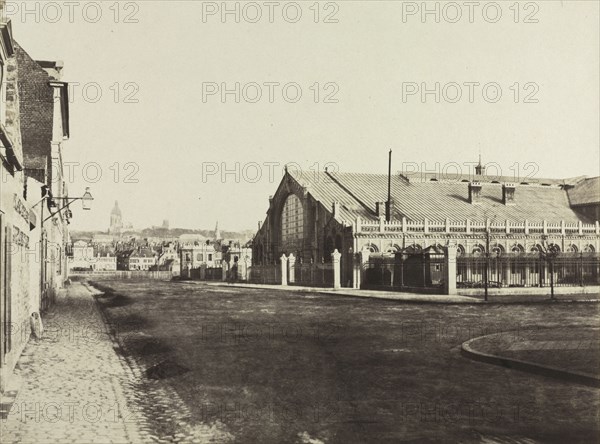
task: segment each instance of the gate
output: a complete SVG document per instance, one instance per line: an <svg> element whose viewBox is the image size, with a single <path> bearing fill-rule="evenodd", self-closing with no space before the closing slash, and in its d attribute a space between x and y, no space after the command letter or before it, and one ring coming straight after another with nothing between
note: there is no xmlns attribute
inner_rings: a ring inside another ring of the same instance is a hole
<svg viewBox="0 0 600 444"><path fill-rule="evenodd" d="M303 286L326 287L333 287L334 283L334 276L333 263L329 262L313 263L303 263L299 259L294 265L294 279L290 284Z"/></svg>
<svg viewBox="0 0 600 444"><path fill-rule="evenodd" d="M415 252L406 251L393 254L387 254L371 255L365 265L363 288L428 293L443 293L445 284L446 263L445 254L440 248L430 247L426 250Z"/></svg>

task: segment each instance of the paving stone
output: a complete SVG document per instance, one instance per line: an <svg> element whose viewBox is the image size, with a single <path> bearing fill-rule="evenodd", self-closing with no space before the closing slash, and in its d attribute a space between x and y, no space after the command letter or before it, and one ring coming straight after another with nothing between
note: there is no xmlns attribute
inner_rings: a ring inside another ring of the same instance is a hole
<svg viewBox="0 0 600 444"><path fill-rule="evenodd" d="M95 340L83 341L81 335L93 328L96 332L104 325L102 315L96 310L90 310L91 294L84 286L75 282L63 296L59 297L49 316L44 318L45 332L41 340L29 342L15 370L16 376L22 379L20 390L7 416L0 423L0 434L3 442L41 443L90 442L106 443L110 442L131 443L141 442L135 423L113 422L112 410L118 405L122 409L127 407L128 400L124 395L123 386L131 380L131 375L115 353L109 336L100 333ZM57 331L65 334L55 337Z"/></svg>

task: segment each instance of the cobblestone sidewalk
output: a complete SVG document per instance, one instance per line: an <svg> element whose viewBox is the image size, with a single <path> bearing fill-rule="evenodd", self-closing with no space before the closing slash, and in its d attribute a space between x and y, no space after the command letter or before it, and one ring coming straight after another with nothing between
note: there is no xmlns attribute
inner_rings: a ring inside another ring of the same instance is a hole
<svg viewBox="0 0 600 444"><path fill-rule="evenodd" d="M129 408L123 390L130 386L133 376L129 369L117 355L103 320L88 289L76 281L69 288L65 296L59 297L55 306L43 319L45 331L41 340L31 339L19 361L15 373L22 383L17 396L6 418L0 421L0 441L4 443L133 443L142 442L138 429L138 417Z"/></svg>

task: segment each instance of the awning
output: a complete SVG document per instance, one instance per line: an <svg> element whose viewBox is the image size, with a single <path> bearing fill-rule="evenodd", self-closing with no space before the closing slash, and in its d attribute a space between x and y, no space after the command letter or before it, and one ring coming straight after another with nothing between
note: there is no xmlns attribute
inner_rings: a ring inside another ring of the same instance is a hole
<svg viewBox="0 0 600 444"><path fill-rule="evenodd" d="M30 231L34 229L37 225L37 216L34 210L30 210L29 213L29 219Z"/></svg>

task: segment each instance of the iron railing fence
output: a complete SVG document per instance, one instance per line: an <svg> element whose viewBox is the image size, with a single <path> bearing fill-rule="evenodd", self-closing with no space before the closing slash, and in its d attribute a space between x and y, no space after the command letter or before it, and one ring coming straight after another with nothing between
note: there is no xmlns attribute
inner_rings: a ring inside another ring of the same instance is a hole
<svg viewBox="0 0 600 444"><path fill-rule="evenodd" d="M249 266L246 274L248 282L256 284L263 284L280 285L282 281L281 278L281 264L267 264L265 265L253 265Z"/></svg>
<svg viewBox="0 0 600 444"><path fill-rule="evenodd" d="M223 268L221 267L207 267L205 270L205 280L221 281L223 276Z"/></svg>
<svg viewBox="0 0 600 444"><path fill-rule="evenodd" d="M487 284L487 288L514 287L536 287L600 285L600 256L596 253L561 253L553 255L544 255L537 253L525 253L521 254L507 254L491 256L463 254L457 258L457 288L484 288Z"/></svg>
<svg viewBox="0 0 600 444"><path fill-rule="evenodd" d="M410 291L432 293L442 293L444 289L446 264L444 253L406 253L391 255L371 255L365 266L364 272L365 280L362 287L369 289L380 289L400 291Z"/></svg>
<svg viewBox="0 0 600 444"><path fill-rule="evenodd" d="M304 263L296 262L293 268L294 272L293 280L289 277L290 285L310 286L319 287L334 287L334 272L333 263L329 262L315 263Z"/></svg>

